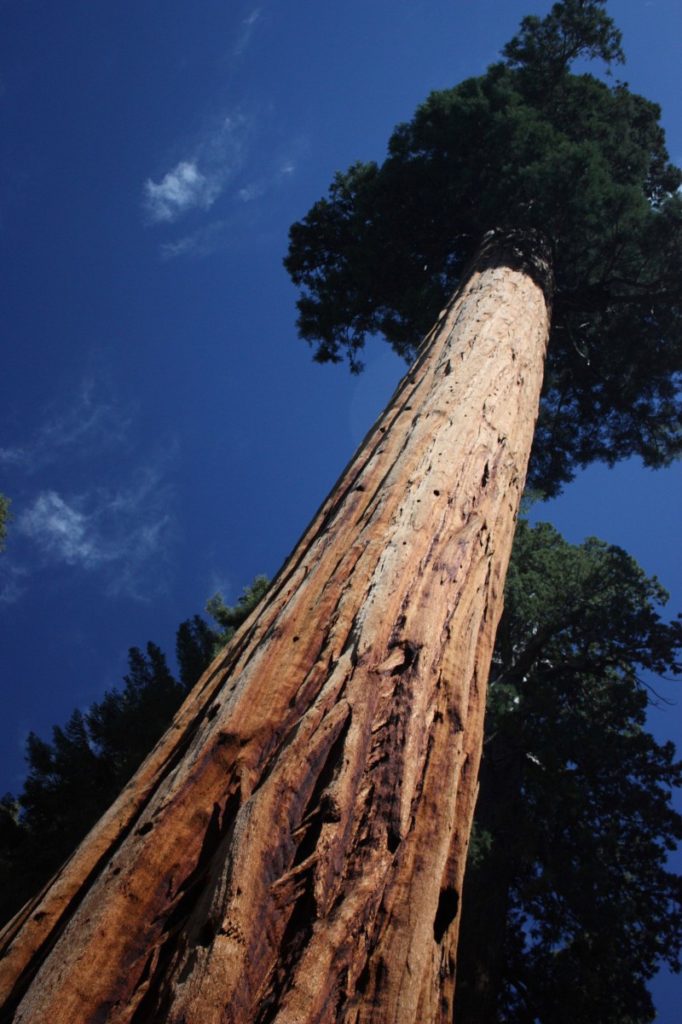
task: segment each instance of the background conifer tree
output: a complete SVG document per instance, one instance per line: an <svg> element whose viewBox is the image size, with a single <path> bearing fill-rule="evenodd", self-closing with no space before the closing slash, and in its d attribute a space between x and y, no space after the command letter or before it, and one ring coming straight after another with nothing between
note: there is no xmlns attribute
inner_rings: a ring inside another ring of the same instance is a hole
<svg viewBox="0 0 682 1024"><path fill-rule="evenodd" d="M75 709L65 726L54 726L50 742L31 732L26 745L27 776L19 798L7 793L0 803L0 924L4 923L58 869L116 797L167 728L184 697L237 628L244 621L267 588L268 578L259 575L245 590L234 607L227 606L221 594L211 597L207 610L216 612L217 630L198 615L181 623L176 632L176 658L180 674L177 681L169 670L165 656L157 645L149 641L145 652L134 646L128 653L129 670L121 687L109 690L84 713Z"/></svg>
<svg viewBox="0 0 682 1024"><path fill-rule="evenodd" d="M536 1021L548 1024L648 1022L656 1017L646 985L662 964L678 971L682 932L682 878L667 871L666 857L682 837L682 817L671 808L671 790L682 782L682 768L671 743L659 744L646 728L647 703L655 700L656 677L681 673L682 628L679 619L666 624L659 615L667 594L624 551L592 538L578 547L568 544L550 525L519 523L491 676L475 840L465 882L456 1019L461 1024Z"/></svg>

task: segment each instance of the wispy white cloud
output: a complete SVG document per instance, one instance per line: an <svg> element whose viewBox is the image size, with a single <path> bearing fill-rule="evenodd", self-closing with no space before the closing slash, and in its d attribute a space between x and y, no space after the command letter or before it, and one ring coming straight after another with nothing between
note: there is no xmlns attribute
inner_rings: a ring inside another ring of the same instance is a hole
<svg viewBox="0 0 682 1024"><path fill-rule="evenodd" d="M296 170L296 162L291 158L285 158L279 160L274 168L266 175L251 181L237 191L237 198L243 203L249 203L261 197L293 176Z"/></svg>
<svg viewBox="0 0 682 1024"><path fill-rule="evenodd" d="M181 238L160 245L159 249L162 259L168 260L183 256L188 257L205 257L218 249L224 244L229 232L229 222L224 219L219 219Z"/></svg>
<svg viewBox="0 0 682 1024"><path fill-rule="evenodd" d="M200 172L195 160L180 162L157 183L149 179L144 183L145 205L151 219L156 222L173 221L193 208L209 209L220 194L221 184L217 178L208 176Z"/></svg>
<svg viewBox="0 0 682 1024"><path fill-rule="evenodd" d="M199 159L204 162L225 180L238 170L243 163L248 139L253 127L252 120L242 112L236 111L221 117L216 125L207 129L201 138L197 147Z"/></svg>
<svg viewBox="0 0 682 1024"><path fill-rule="evenodd" d="M245 141L249 131L249 124L241 114L235 114L220 118L219 123L207 129L192 148L191 155L180 161L158 181L148 178L143 187L143 206L151 223L172 223L193 210L209 210L220 196L230 180L242 165L245 151Z"/></svg>
<svg viewBox="0 0 682 1024"><path fill-rule="evenodd" d="M216 568L210 572L209 579L209 584L206 591L208 599L209 598L219 594L228 601L235 588L234 583L230 575L226 575L223 571L219 572Z"/></svg>
<svg viewBox="0 0 682 1024"><path fill-rule="evenodd" d="M27 581L28 571L25 567L12 564L4 554L0 571L0 605L10 605L17 602L27 590Z"/></svg>
<svg viewBox="0 0 682 1024"><path fill-rule="evenodd" d="M306 138L290 139L280 152L259 160L258 172L253 174L253 149L263 128L263 120L272 116L272 111L266 111L260 116L253 112L234 111L207 126L193 144L186 147L186 156L158 180L148 179L143 188L143 203L149 222L156 225L173 224L192 212L205 214L215 206L210 222L201 224L179 237L164 240L159 247L160 258L167 261L181 257L195 258L206 256L226 246L233 237L234 215L239 208L248 204L254 205L267 194L291 180L308 145ZM251 31L260 17L260 9L256 9L244 21L243 25ZM218 217L218 200L224 200L221 207Z"/></svg>
<svg viewBox="0 0 682 1024"><path fill-rule="evenodd" d="M239 189L237 195L240 201L246 203L251 202L264 194L266 188L264 183L254 181Z"/></svg>
<svg viewBox="0 0 682 1024"><path fill-rule="evenodd" d="M131 487L114 491L97 490L67 497L54 490L42 491L17 518L16 528L20 534L29 539L47 564L61 564L101 575L107 592L112 595L124 593L134 597L144 597L146 571L152 562L164 556L174 531L174 521L167 509L168 494L159 471L148 468L138 473L138 478Z"/></svg>
<svg viewBox="0 0 682 1024"><path fill-rule="evenodd" d="M251 42L257 23L261 20L262 12L261 8L255 8L247 17L242 20L237 40L233 48L233 56L241 56L245 51Z"/></svg>
<svg viewBox="0 0 682 1024"><path fill-rule="evenodd" d="M239 216L232 215L227 217L221 217L177 239L162 243L159 249L162 260L169 260L184 257L191 259L199 259L225 248L241 229ZM296 165L293 160L286 159L280 162L271 173L247 182L234 192L232 198L237 201L238 207L254 204L268 193L292 177L296 170Z"/></svg>
<svg viewBox="0 0 682 1024"><path fill-rule="evenodd" d="M215 220L206 225L179 238L161 244L159 250L162 260L169 260L182 257L193 258L202 258L225 247L235 235L235 218L224 217ZM273 170L268 174L248 182L234 192L233 197L239 206L252 204L283 184L295 174L297 167L295 160L287 157L278 160Z"/></svg>
<svg viewBox="0 0 682 1024"><path fill-rule="evenodd" d="M136 435L134 414L112 395L105 373L87 375L55 403L25 442L0 450L8 481L5 489L13 495L13 517L6 547L0 562L0 605L17 602L44 569L60 565L91 574L107 595L121 594L144 599L163 588L168 570L167 558L176 532L172 493L168 483L170 467L176 455L175 445L166 442L163 451L142 452L133 442Z"/></svg>
<svg viewBox="0 0 682 1024"><path fill-rule="evenodd" d="M19 518L18 527L21 532L35 540L44 552L71 565L81 563L85 568L90 568L103 558L103 553L98 551L93 538L89 533L87 518L83 512L68 504L60 495L52 490L39 495L31 506Z"/></svg>
<svg viewBox="0 0 682 1024"><path fill-rule="evenodd" d="M0 447L0 465L18 465L25 461L25 450L19 447L11 448Z"/></svg>
<svg viewBox="0 0 682 1024"><path fill-rule="evenodd" d="M17 468L29 473L36 472L66 456L76 454L82 458L120 444L127 436L131 423L131 414L103 390L100 383L91 376L85 376L72 392L48 410L44 420L28 438L14 445L0 448L0 465Z"/></svg>

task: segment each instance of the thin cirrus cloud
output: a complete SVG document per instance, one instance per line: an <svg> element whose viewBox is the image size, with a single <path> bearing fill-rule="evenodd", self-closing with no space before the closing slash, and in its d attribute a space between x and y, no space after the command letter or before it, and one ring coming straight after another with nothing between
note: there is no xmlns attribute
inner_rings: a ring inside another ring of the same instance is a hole
<svg viewBox="0 0 682 1024"><path fill-rule="evenodd" d="M261 19L262 12L260 8L255 8L247 17L242 20L237 40L233 48L233 56L240 56L246 51L252 39L257 24Z"/></svg>
<svg viewBox="0 0 682 1024"><path fill-rule="evenodd" d="M248 117L243 111L235 111L215 122L201 136L187 155L157 180L150 178L143 185L143 206L148 224L158 226L174 224L190 214L206 213L231 190L232 207L224 204L219 216L213 215L208 222L200 223L182 236L165 240L158 246L162 260L203 257L226 246L234 235L231 214L235 209L254 202L292 178L297 169L298 158L307 148L307 141L301 138L290 140L284 153L259 161L259 174L251 174L249 164L261 127L262 119L252 112ZM243 24L251 31L261 15L258 9Z"/></svg>
<svg viewBox="0 0 682 1024"><path fill-rule="evenodd" d="M219 178L205 175L199 171L195 160L180 162L157 183L148 178L144 186L146 210L153 222L172 222L194 208L207 210L211 207L220 194L222 187Z"/></svg>
<svg viewBox="0 0 682 1024"><path fill-rule="evenodd" d="M34 473L59 460L77 454L82 459L119 445L125 440L131 425L130 413L109 397L101 394L101 388L92 377L85 377L77 388L68 397L68 401L63 401L49 410L43 423L23 442L0 448L0 466L17 469L29 474Z"/></svg>
<svg viewBox="0 0 682 1024"><path fill-rule="evenodd" d="M26 567L8 563L5 555L2 578L0 578L0 605L11 605L17 603L27 590L27 578L29 574Z"/></svg>
<svg viewBox="0 0 682 1024"><path fill-rule="evenodd" d="M169 260L181 257L193 257L198 258L208 256L221 247L229 236L229 222L224 219L218 219L193 232L178 239L162 244L159 249L162 260Z"/></svg>
<svg viewBox="0 0 682 1024"><path fill-rule="evenodd" d="M208 211L220 196L228 183L243 163L249 126L245 118L239 114L223 117L217 126L208 130L195 146L192 155L178 162L157 181L150 178L143 185L143 206L151 223L157 224L174 222L192 211Z"/></svg>
<svg viewBox="0 0 682 1024"><path fill-rule="evenodd" d="M237 197L242 203L249 203L259 198L288 179L292 177L296 170L295 160L288 158L280 161L273 171L267 176L250 182L238 190Z"/></svg>
<svg viewBox="0 0 682 1024"><path fill-rule="evenodd" d="M149 584L149 567L163 555L173 534L173 519L166 510L161 478L158 471L148 469L140 473L136 483L129 488L111 492L97 490L67 498L55 490L47 490L38 494L27 508L18 516L16 529L31 541L46 565L61 565L99 574L109 595L123 594L142 599Z"/></svg>
<svg viewBox="0 0 682 1024"><path fill-rule="evenodd" d="M105 382L88 376L62 396L23 444L0 449L0 460L9 482L5 488L13 495L14 516L0 582L0 604L16 604L41 572L60 566L87 573L107 595L123 595L143 600L164 588L168 569L167 557L176 533L173 498L168 482L168 462L174 458L174 445L166 444L163 455L148 453L146 459L132 442L135 435L134 415L110 394ZM40 472L40 486L34 483Z"/></svg>
<svg viewBox="0 0 682 1024"><path fill-rule="evenodd" d="M216 219L181 237L161 244L159 250L161 258L165 261L182 257L191 258L200 258L205 257L228 245L235 235L235 222L232 217ZM237 190L234 196L240 206L252 204L293 176L296 170L296 163L292 158L280 160L272 174L248 182Z"/></svg>
<svg viewBox="0 0 682 1024"><path fill-rule="evenodd" d="M45 553L69 565L80 564L90 569L105 557L103 553L97 550L97 545L88 527L88 519L85 514L69 504L55 491L47 491L39 495L28 509L21 515L18 525L21 532L35 540Z"/></svg>

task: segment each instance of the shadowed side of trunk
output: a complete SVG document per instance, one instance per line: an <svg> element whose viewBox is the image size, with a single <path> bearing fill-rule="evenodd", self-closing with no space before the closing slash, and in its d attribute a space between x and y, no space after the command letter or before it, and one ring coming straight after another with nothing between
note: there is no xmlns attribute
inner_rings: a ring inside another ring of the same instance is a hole
<svg viewBox="0 0 682 1024"><path fill-rule="evenodd" d="M307 1022L445 1022L451 1018L461 886L476 788L487 676L516 516L537 414L548 325L547 302L518 245L489 238L469 276L422 346L419 357L257 610L196 687L166 735L115 804L44 893L17 916L4 931L0 973L7 1021L220 1024L303 1024Z"/></svg>

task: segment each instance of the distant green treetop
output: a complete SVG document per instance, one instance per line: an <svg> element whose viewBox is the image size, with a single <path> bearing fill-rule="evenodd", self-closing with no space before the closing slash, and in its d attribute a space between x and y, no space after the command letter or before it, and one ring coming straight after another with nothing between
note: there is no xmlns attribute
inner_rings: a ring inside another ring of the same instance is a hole
<svg viewBox="0 0 682 1024"><path fill-rule="evenodd" d="M270 579L264 575L258 575L250 585L246 586L234 606L227 605L222 594L218 592L210 598L206 605L206 611L213 618L220 628L215 634L215 652L227 643L259 602L270 586Z"/></svg>

